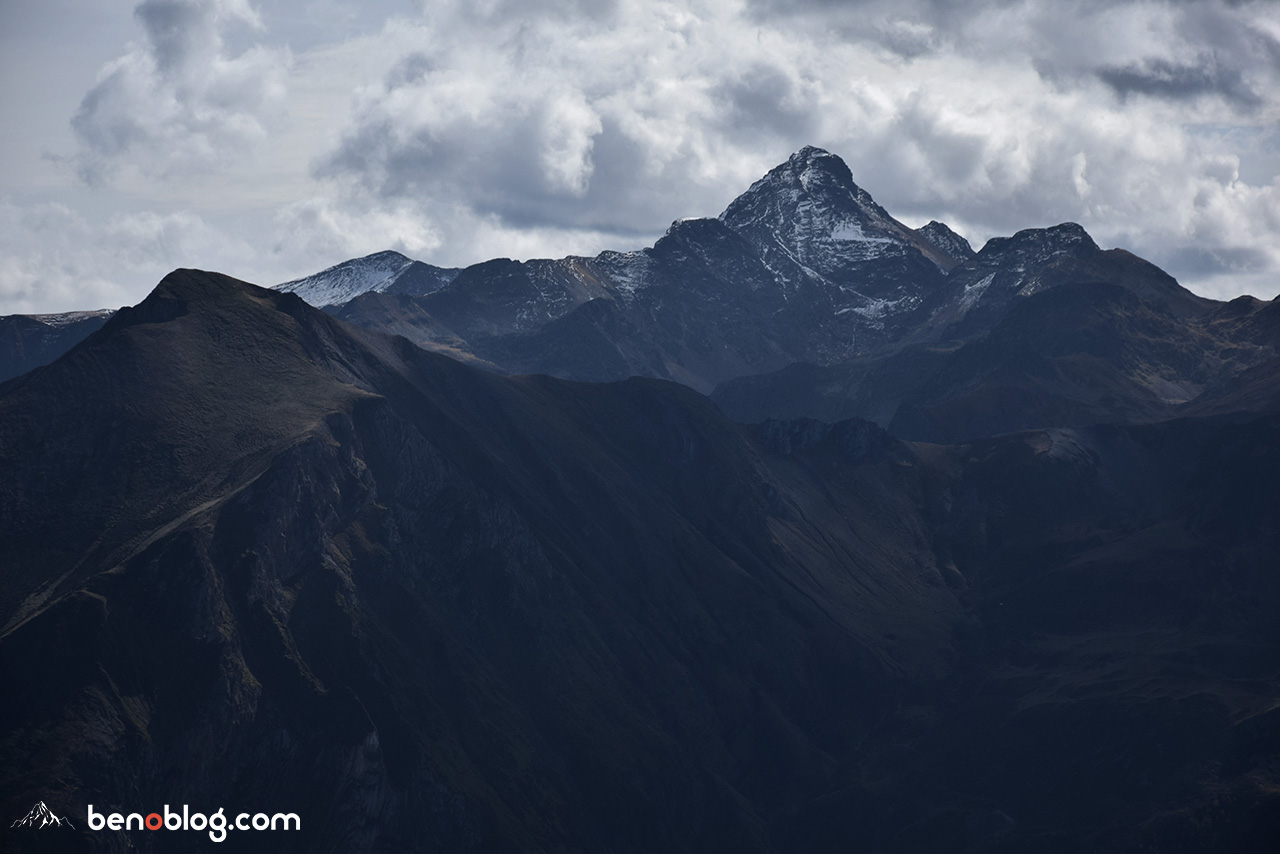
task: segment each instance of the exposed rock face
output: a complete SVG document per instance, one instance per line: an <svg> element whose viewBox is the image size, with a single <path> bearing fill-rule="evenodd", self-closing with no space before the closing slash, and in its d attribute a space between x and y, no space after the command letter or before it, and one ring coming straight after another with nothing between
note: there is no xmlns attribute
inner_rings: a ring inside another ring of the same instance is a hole
<svg viewBox="0 0 1280 854"><path fill-rule="evenodd" d="M959 262L965 261L972 257L975 253L967 239L955 232L944 223L933 220L926 225L916 230L918 234L951 258Z"/></svg>

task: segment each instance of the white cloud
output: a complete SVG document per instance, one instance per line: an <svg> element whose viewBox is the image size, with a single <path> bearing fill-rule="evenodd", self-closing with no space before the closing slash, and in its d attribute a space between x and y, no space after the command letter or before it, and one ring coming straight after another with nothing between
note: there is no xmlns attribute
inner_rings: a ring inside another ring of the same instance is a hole
<svg viewBox="0 0 1280 854"><path fill-rule="evenodd" d="M341 198L421 217L441 239L432 257L452 263L480 260L478 235L582 237L582 253L604 233L625 244L657 233L677 215L713 215L757 176L803 144L818 143L846 158L860 183L906 220L948 217L977 241L1022 228L1076 219L1105 243L1120 238L1191 279L1213 273L1204 259L1280 266L1268 248L1277 234L1264 216L1275 189L1241 182L1223 137L1215 144L1197 130L1203 126L1266 127L1280 112L1277 42L1258 6L1216 3L1049 3L1044 0L997 3L873 2L780 7L715 0L655 3L626 0L593 6L594 16L576 15L582 4L548 3L511 12L503 3L476 6L427 1L421 21L399 21L383 31L382 46L392 49L385 78L361 89L341 139L314 170ZM1195 265L1177 247L1193 240L1205 244Z"/></svg>
<svg viewBox="0 0 1280 854"><path fill-rule="evenodd" d="M249 244L229 237L190 211L162 214L149 211L109 215L100 219L89 219L59 203L24 205L0 199L0 301L9 313L35 313L118 307L140 301L166 273L177 267L199 267L221 271L247 264L255 253Z"/></svg>
<svg viewBox="0 0 1280 854"><path fill-rule="evenodd" d="M637 247L653 240L678 216L716 214L760 175L804 144L818 144L846 158L858 181L893 213L911 224L944 218L978 245L989 237L1068 220L1080 221L1103 244L1124 246L1164 266L1189 285L1228 296L1234 286L1270 296L1280 280L1276 215L1280 157L1280 27L1270 2L977 0L664 0L424 0L415 7L390 0L358 7L310 0L279 0L259 12L245 0L148 0L136 9L145 36L105 68L74 119L80 171L107 184L113 210L185 210L226 235L239 274L264 283L305 274L347 257L392 247L434 263L459 265L496 257L552 256ZM0 292L17 294L31 277L12 274ZM187 260L140 241L175 266ZM29 251L55 258L53 243ZM283 43L306 45L292 57Z"/></svg>
<svg viewBox="0 0 1280 854"><path fill-rule="evenodd" d="M95 85L85 96L71 122L80 148L74 158L81 176L91 183L99 183L125 169L150 178L171 178L227 166L265 144L273 124L281 119L287 93L286 78L290 57L287 50L255 46L229 56L223 36L237 28L262 29L261 18L246 0L144 0L134 11L146 37L103 68Z"/></svg>
<svg viewBox="0 0 1280 854"><path fill-rule="evenodd" d="M394 249L412 257L429 254L441 245L440 238L416 211L407 205L385 206L377 209L356 210L352 204L340 205L325 197L315 197L283 207L275 216L275 240L271 253L286 263L302 266L302 270L313 272L347 259L388 249Z"/></svg>

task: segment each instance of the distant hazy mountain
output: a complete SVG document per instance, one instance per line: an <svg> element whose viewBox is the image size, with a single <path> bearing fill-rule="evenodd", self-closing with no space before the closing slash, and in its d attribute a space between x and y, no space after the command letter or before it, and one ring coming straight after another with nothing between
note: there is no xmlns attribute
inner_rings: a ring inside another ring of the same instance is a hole
<svg viewBox="0 0 1280 854"><path fill-rule="evenodd" d="M0 382L22 374L34 368L51 362L103 325L112 312L107 310L38 315L14 315L0 317Z"/></svg>

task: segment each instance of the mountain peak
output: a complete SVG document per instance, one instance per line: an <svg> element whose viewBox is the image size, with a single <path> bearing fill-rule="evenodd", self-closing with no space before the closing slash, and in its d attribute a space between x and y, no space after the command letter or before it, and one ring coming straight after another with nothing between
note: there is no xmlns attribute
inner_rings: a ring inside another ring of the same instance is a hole
<svg viewBox="0 0 1280 854"><path fill-rule="evenodd" d="M812 146L805 146L790 157L786 165L799 171L801 181L805 182L805 176L819 170L833 176L839 186L847 187L855 192L861 192L854 182L851 170L841 158L823 149Z"/></svg>
<svg viewBox="0 0 1280 854"><path fill-rule="evenodd" d="M961 261L896 220L854 181L852 172L842 159L820 148L807 145L770 171L728 206L719 219L750 242L767 264L792 286L806 278L833 285L841 291L857 287L862 297L898 299L898 295L860 292L869 278L866 265L890 261L899 268L905 258L926 259L943 271ZM836 310L866 308L858 298L855 304L834 306Z"/></svg>
<svg viewBox="0 0 1280 854"><path fill-rule="evenodd" d="M825 275L829 266L805 250L817 243L857 241L865 249L875 249L874 243L885 229L892 231L893 220L853 180L852 174L844 161L820 148L806 146L770 171L730 204L719 219L762 249L766 243L782 240L784 251L796 261Z"/></svg>
<svg viewBox="0 0 1280 854"><path fill-rule="evenodd" d="M735 202L758 192L775 192L798 191L819 196L828 194L864 197L865 202L874 205L874 201L854 182L851 170L841 158L823 149L813 146L805 146L793 154L784 162L773 168ZM733 205L721 217L728 215Z"/></svg>
<svg viewBox="0 0 1280 854"><path fill-rule="evenodd" d="M275 290L296 294L312 305L318 307L343 304L362 294L372 292L379 293L386 292L422 295L439 290L454 279L459 270L438 268L414 260L394 250L387 250L346 261L328 268L316 274L276 285Z"/></svg>
<svg viewBox="0 0 1280 854"><path fill-rule="evenodd" d="M402 266L412 260L407 256L394 250L384 250L360 258L355 260L371 265L376 264L384 264L390 266Z"/></svg>
<svg viewBox="0 0 1280 854"><path fill-rule="evenodd" d="M1041 256L1068 252L1077 253L1082 252L1090 254L1101 251L1092 238L1082 226L1073 222L1064 222L1054 226L1021 230L1010 237L998 237L989 239L979 254L984 255L996 253L1033 253Z"/></svg>
<svg viewBox="0 0 1280 854"><path fill-rule="evenodd" d="M789 159L793 161L806 161L817 158L824 157L836 157L828 151L819 147L811 145L805 145L791 156Z"/></svg>
<svg viewBox="0 0 1280 854"><path fill-rule="evenodd" d="M975 253L968 241L945 224L936 220L931 220L928 224L915 231L930 243L952 257L960 261L973 257Z"/></svg>
<svg viewBox="0 0 1280 854"><path fill-rule="evenodd" d="M207 299L224 295L232 283L247 284L220 273L190 268L180 268L172 271L162 278L150 296L177 299L186 302Z"/></svg>
<svg viewBox="0 0 1280 854"><path fill-rule="evenodd" d="M162 279L147 297L133 307L126 307L115 313L105 325L103 329L113 329L136 324L165 322L186 314L192 304L223 302L235 290L234 285L246 286L248 284L219 273L181 267L169 273Z"/></svg>

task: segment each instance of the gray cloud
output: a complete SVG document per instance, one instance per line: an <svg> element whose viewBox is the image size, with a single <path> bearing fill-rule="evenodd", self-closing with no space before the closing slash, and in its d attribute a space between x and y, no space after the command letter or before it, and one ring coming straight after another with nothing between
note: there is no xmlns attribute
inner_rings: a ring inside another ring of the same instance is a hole
<svg viewBox="0 0 1280 854"><path fill-rule="evenodd" d="M248 267L254 253L250 244L231 238L191 211L162 214L147 211L87 217L62 204L44 203L24 206L0 199L0 303L6 307L5 313L30 313L118 307L138 301L165 273L181 265L227 270Z"/></svg>
<svg viewBox="0 0 1280 854"><path fill-rule="evenodd" d="M71 123L79 148L75 160L82 178L96 184L126 168L142 174L165 176L213 168L244 156L266 140L272 123L281 118L286 94L288 51L255 47L233 56L225 52L223 34L232 27L261 27L259 16L245 0L145 0L134 11L147 37L103 69L97 82L84 97Z"/></svg>
<svg viewBox="0 0 1280 854"><path fill-rule="evenodd" d="M296 277L348 257L391 247L435 263L464 264L496 256L554 256L644 245L680 215L715 215L765 171L806 143L840 154L877 201L911 225L942 218L979 246L991 236L1067 220L1082 222L1103 245L1123 245L1218 297L1260 286L1268 296L1280 274L1280 24L1270 3L1070 0L748 0L379 0L274 0L260 13L245 0L144 0L134 14L138 37L86 87L73 123L74 165L91 181L111 238L96 235L92 219L55 206L1 201L10 233L0 253L0 300L34 311L42 287L65 305L75 281L96 282L94 305L111 293L107 276L137 277L133 287L150 287L163 266L200 262L255 279Z"/></svg>
<svg viewBox="0 0 1280 854"><path fill-rule="evenodd" d="M1264 272L1271 269L1271 259L1268 254L1256 248L1223 246L1209 247L1184 246L1178 248L1169 254L1167 263L1187 274L1199 277L1227 273L1239 273L1248 274ZM1280 277L1277 277L1276 287L1280 289Z"/></svg>
<svg viewBox="0 0 1280 854"><path fill-rule="evenodd" d="M1122 97L1136 94L1180 100L1213 95L1242 109L1251 110L1263 106L1264 100L1246 84L1239 69L1222 68L1214 55L1205 55L1196 63L1176 64L1168 60L1155 58L1121 67L1108 67L1097 70L1098 77Z"/></svg>
<svg viewBox="0 0 1280 854"><path fill-rule="evenodd" d="M158 72L163 75L179 71L194 55L215 45L217 37L215 26L215 9L209 5L185 0L146 0L135 8L135 16L144 26Z"/></svg>
<svg viewBox="0 0 1280 854"><path fill-rule="evenodd" d="M1239 158L1185 129L1248 111L1259 116L1280 109L1274 86L1266 18L1257 8L1219 3L1050 3L1045 0L955 3L914 0L750 5L745 15L730 2L659 6L620 1L592 7L597 17L574 19L572 2L527 6L510 22L495 17L503 2L467 6L427 2L425 23L396 30L403 55L379 85L363 91L338 145L315 164L314 175L341 187L358 205L413 205L442 238L437 260L459 263L457 221L483 222L506 234L537 229L637 237L655 234L677 215L713 215L761 173L804 144L817 143L846 157L860 182L891 210L909 219L949 218L975 239L1065 220L1082 221L1106 242L1108 232L1136 236L1137 248L1165 247L1192 237L1225 248L1273 236L1260 219L1249 225L1239 212L1272 210L1276 188L1239 185ZM1185 256L1163 250L1158 258L1194 277L1204 271Z"/></svg>
<svg viewBox="0 0 1280 854"><path fill-rule="evenodd" d="M712 100L721 106L717 120L727 132L736 138L778 143L798 136L807 137L818 133L818 119L804 93L802 83L785 70L766 62L759 62L746 68L735 78L718 82L710 95Z"/></svg>

